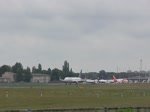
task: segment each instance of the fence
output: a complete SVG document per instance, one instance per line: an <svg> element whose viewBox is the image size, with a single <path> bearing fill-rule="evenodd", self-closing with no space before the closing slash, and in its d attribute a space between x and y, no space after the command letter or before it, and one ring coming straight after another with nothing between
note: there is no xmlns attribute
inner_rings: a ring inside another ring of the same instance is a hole
<svg viewBox="0 0 150 112"><path fill-rule="evenodd" d="M121 107L121 108L115 107L115 108L108 108L106 107L104 108L104 112L115 112L119 110L132 110L133 112L150 112L150 107ZM121 112L124 112L124 111L121 111ZM126 111L125 112L126 112ZM127 111L128 112L128 111ZM130 112L130 111L129 112Z"/></svg>
<svg viewBox="0 0 150 112"><path fill-rule="evenodd" d="M0 112L127 112L129 111L124 111L126 110L130 110L129 112L150 112L150 107L119 107L121 108L115 107L112 108L108 107L103 107L99 108L83 108L69 109L44 109L34 110L30 109L16 110L0 110Z"/></svg>

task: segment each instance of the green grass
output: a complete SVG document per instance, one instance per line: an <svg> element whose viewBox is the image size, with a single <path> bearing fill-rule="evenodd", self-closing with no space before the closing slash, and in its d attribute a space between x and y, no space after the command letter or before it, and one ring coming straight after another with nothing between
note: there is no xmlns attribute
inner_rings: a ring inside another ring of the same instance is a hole
<svg viewBox="0 0 150 112"><path fill-rule="evenodd" d="M106 84L102 84L100 85L80 85L77 87L74 85L70 85L64 86L66 85L52 86L36 86L32 87L30 86L10 87L1 87L0 90L0 109L23 109L30 108L34 109L55 108L86 108L101 107L105 106L110 107L130 107L145 106L149 106L150 104L150 84L111 84L113 85ZM42 92L42 97L41 94L41 90ZM8 98L7 95L7 91L8 93Z"/></svg>

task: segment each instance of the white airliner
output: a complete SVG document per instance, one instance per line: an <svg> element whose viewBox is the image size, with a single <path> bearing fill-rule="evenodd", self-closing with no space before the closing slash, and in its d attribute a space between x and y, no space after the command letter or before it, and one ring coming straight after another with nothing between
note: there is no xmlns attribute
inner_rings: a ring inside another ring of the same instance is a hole
<svg viewBox="0 0 150 112"><path fill-rule="evenodd" d="M113 76L114 83L128 83L128 80L126 78L122 79L117 79L115 78L117 77Z"/></svg>
<svg viewBox="0 0 150 112"><path fill-rule="evenodd" d="M126 79L118 79L114 76L113 75L113 80L109 79L111 80L105 80L103 79L99 80L99 83L127 83L129 81Z"/></svg>
<svg viewBox="0 0 150 112"><path fill-rule="evenodd" d="M97 84L99 83L99 80L97 79L94 80L90 79L85 79L85 81L86 83Z"/></svg>
<svg viewBox="0 0 150 112"><path fill-rule="evenodd" d="M101 79L100 78L99 83L114 83L114 80L110 80L112 79L108 80Z"/></svg>
<svg viewBox="0 0 150 112"><path fill-rule="evenodd" d="M79 76L80 77L66 77L63 79L61 79L59 80L65 82L65 84L70 83L68 84L76 83L76 84L86 81L82 79L81 78L82 71L81 69Z"/></svg>

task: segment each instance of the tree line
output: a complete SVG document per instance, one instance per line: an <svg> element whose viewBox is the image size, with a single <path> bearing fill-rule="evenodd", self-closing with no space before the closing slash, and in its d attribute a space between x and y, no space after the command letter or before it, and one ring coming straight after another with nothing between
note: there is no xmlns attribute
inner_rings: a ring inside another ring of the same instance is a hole
<svg viewBox="0 0 150 112"><path fill-rule="evenodd" d="M38 64L38 67L33 66L31 71L30 67L24 68L20 62L16 62L13 66L5 65L1 66L0 69L0 75L1 77L3 73L8 72L12 72L16 74L16 82L22 82L20 81L26 82L30 82L32 78L32 74L48 74L50 77L51 81L57 81L61 78L70 77L78 77L79 75L79 73L77 73L73 72L72 68L69 67L69 63L66 61L64 61L64 64L62 66L62 70L61 70L57 68L52 69L52 71L49 67L47 70L43 69L41 64ZM111 72L105 72L105 70L102 70L98 72L100 73L94 72L90 73L83 73L81 76L81 78L86 79L112 79L113 74L114 75L118 78L122 78L137 77L146 77L150 76L149 73L133 72L123 72L119 73Z"/></svg>
<svg viewBox="0 0 150 112"><path fill-rule="evenodd" d="M6 72L12 72L16 74L16 82L30 82L32 78L32 74L47 74L51 77L51 81L55 81L60 79L58 78L63 78L69 76L78 76L78 73L74 73L71 68L70 70L69 67L69 63L66 61L64 61L64 65L62 66L62 70L61 70L57 68L54 68L52 71L49 67L47 70L43 69L42 70L42 65L40 64L38 64L38 67L33 66L31 71L30 67L24 68L23 69L23 65L19 62L16 62L13 66L5 65L1 66L0 69L0 76Z"/></svg>

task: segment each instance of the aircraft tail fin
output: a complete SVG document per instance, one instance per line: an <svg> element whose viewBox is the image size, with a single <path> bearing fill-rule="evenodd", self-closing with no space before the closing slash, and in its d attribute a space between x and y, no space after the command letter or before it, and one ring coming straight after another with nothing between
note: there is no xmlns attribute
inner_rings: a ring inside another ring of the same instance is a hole
<svg viewBox="0 0 150 112"><path fill-rule="evenodd" d="M60 76L59 79L60 81L64 81L63 78L62 80Z"/></svg>
<svg viewBox="0 0 150 112"><path fill-rule="evenodd" d="M116 84L118 81L114 75L113 74L113 79Z"/></svg>
<svg viewBox="0 0 150 112"><path fill-rule="evenodd" d="M79 78L81 78L82 72L82 68L79 74Z"/></svg>

